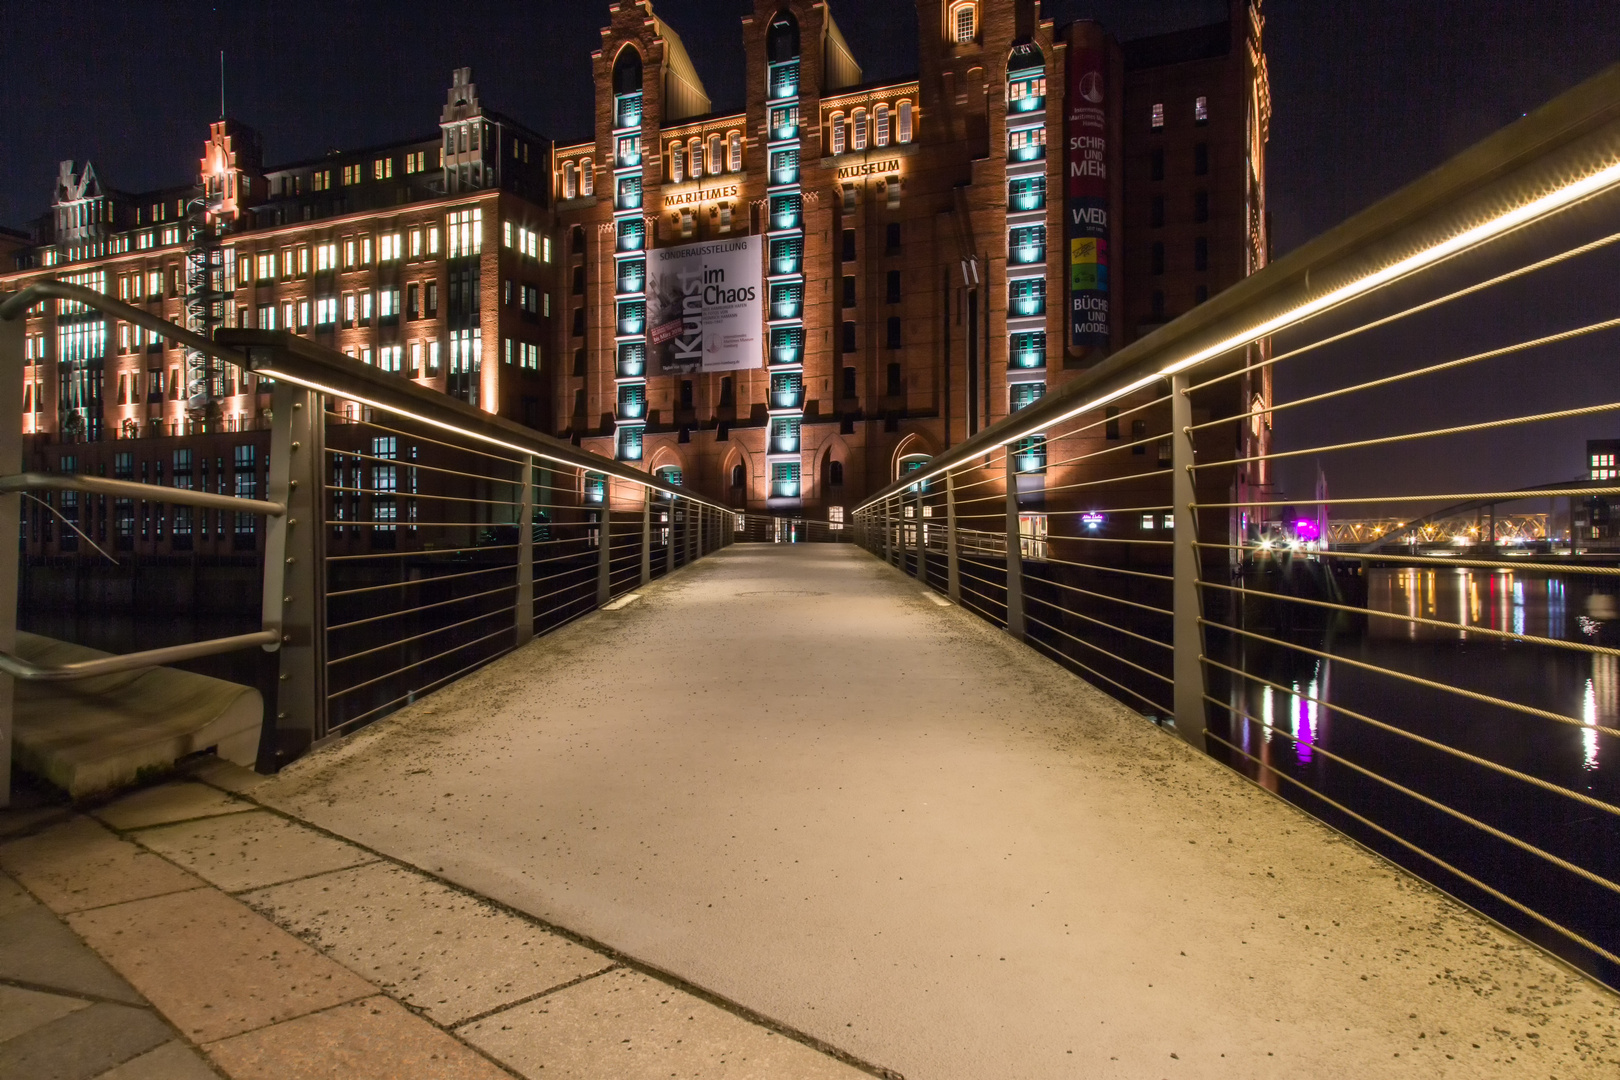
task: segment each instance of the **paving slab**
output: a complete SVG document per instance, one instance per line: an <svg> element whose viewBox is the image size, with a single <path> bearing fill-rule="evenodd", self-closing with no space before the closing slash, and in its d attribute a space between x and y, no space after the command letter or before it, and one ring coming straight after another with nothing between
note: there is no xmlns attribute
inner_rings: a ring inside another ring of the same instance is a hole
<svg viewBox="0 0 1620 1080"><path fill-rule="evenodd" d="M114 829L130 830L194 819L254 810L254 804L235 799L213 787L195 782L177 782L137 791L93 811L93 816Z"/></svg>
<svg viewBox="0 0 1620 1080"><path fill-rule="evenodd" d="M246 893L240 899L441 1024L451 1025L612 966L613 961L500 908L390 863L376 863Z"/></svg>
<svg viewBox="0 0 1620 1080"><path fill-rule="evenodd" d="M737 545L644 589L634 606L581 618L339 743L310 754L255 790L255 798L615 949L875 1064L920 1080L1095 1077L1278 1078L1620 1076L1620 999L1289 807L970 614L923 600L915 584L848 545Z"/></svg>
<svg viewBox="0 0 1620 1080"><path fill-rule="evenodd" d="M8 875L0 872L0 917L34 907L37 902L13 879Z"/></svg>
<svg viewBox="0 0 1620 1080"><path fill-rule="evenodd" d="M375 993L370 985L229 896L204 888L69 915L69 924L185 1035L198 1043L216 1040Z"/></svg>
<svg viewBox="0 0 1620 1080"><path fill-rule="evenodd" d="M207 1046L208 1055L235 1080L479 1080L511 1080L505 1072L437 1028L386 997L377 996L268 1027Z"/></svg>
<svg viewBox="0 0 1620 1080"><path fill-rule="evenodd" d="M708 1002L636 971L619 969L460 1028L458 1034L523 1075L548 1080L662 1080L666 1078L714 1078L718 1080L773 1080L782 1076L803 1080L863 1080L870 1075L808 1046L743 1019Z"/></svg>
<svg viewBox="0 0 1620 1080"><path fill-rule="evenodd" d="M151 1010L109 1003L96 1003L0 1044L0 1076L9 1080L88 1080L173 1038L173 1033Z"/></svg>
<svg viewBox="0 0 1620 1080"><path fill-rule="evenodd" d="M141 1005L142 1000L129 984L83 943L81 939L50 911L38 905L0 917L0 978L77 995Z"/></svg>
<svg viewBox="0 0 1620 1080"><path fill-rule="evenodd" d="M94 1080L218 1080L219 1074L194 1050L177 1039L99 1075Z"/></svg>
<svg viewBox="0 0 1620 1080"><path fill-rule="evenodd" d="M261 810L142 830L136 835L139 842L228 892L247 890L374 861L375 855Z"/></svg>
<svg viewBox="0 0 1620 1080"><path fill-rule="evenodd" d="M80 998L48 993L0 984L0 1044L28 1031L91 1005L90 1001Z"/></svg>
<svg viewBox="0 0 1620 1080"><path fill-rule="evenodd" d="M0 868L12 875L53 911L65 913L193 888L202 884L198 879L136 845L118 838L97 822L87 817L78 817L38 833L0 845Z"/></svg>

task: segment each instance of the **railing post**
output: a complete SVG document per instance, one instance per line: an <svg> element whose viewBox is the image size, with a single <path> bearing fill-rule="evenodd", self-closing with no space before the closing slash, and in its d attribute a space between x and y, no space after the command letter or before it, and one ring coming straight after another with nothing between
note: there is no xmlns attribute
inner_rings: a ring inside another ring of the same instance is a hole
<svg viewBox="0 0 1620 1080"><path fill-rule="evenodd" d="M890 520L890 501L886 498L882 505L883 555L885 562L892 565L894 560L893 549L893 532Z"/></svg>
<svg viewBox="0 0 1620 1080"><path fill-rule="evenodd" d="M640 583L644 586L651 581L651 513L653 497L653 489L647 486L643 486L644 500L642 522L640 572Z"/></svg>
<svg viewBox="0 0 1620 1080"><path fill-rule="evenodd" d="M917 522L917 579L921 585L928 588L927 561L927 540L924 513L924 503L923 484L919 482L917 496L915 502L915 510Z"/></svg>
<svg viewBox="0 0 1620 1080"><path fill-rule="evenodd" d="M1176 730L1183 739L1200 750L1205 748L1204 729L1206 716L1202 640L1196 517L1192 506L1196 498L1194 480L1194 451L1191 432L1192 417L1187 374L1172 375L1171 404L1173 549L1172 584L1173 704Z"/></svg>
<svg viewBox="0 0 1620 1080"><path fill-rule="evenodd" d="M902 574L907 574L907 561L908 553L913 553L917 539L915 531L908 532L906 525L907 511L915 508L907 505L905 493L901 492L897 497L897 514L899 531L899 557L898 564Z"/></svg>
<svg viewBox="0 0 1620 1080"><path fill-rule="evenodd" d="M609 601L611 592L610 582L612 477L604 475L603 490L603 500L599 520L599 535L597 589L597 606L601 607Z"/></svg>
<svg viewBox="0 0 1620 1080"><path fill-rule="evenodd" d="M1006 467L1006 628L1008 633L1022 641L1025 631L1023 592L1023 579L1016 464L1017 456L1012 443L1004 446Z"/></svg>
<svg viewBox="0 0 1620 1080"><path fill-rule="evenodd" d="M698 534L696 518L691 500L689 500L686 509L686 541L687 555L686 562L688 566L696 561L698 548Z"/></svg>
<svg viewBox="0 0 1620 1080"><path fill-rule="evenodd" d="M0 415L10 419L0 425L0 475L13 475L22 471L22 391L25 356L25 317L20 311L17 317L8 321L0 320ZM19 561L21 492L0 495L0 650L15 654ZM0 809L9 806L13 732L15 682L12 676L0 673Z"/></svg>
<svg viewBox="0 0 1620 1080"><path fill-rule="evenodd" d="M515 645L520 646L532 640L534 619L533 556L534 476L534 460L532 455L525 455L519 470L520 490L517 559L517 585L514 618L516 633Z"/></svg>
<svg viewBox="0 0 1620 1080"><path fill-rule="evenodd" d="M666 576L673 574L675 567L676 537L676 504L674 496L666 497L667 507L665 514L667 528L666 543Z"/></svg>
<svg viewBox="0 0 1620 1080"><path fill-rule="evenodd" d="M954 473L946 471L946 501L947 515L946 519L947 595L952 602L960 603L959 543L957 530Z"/></svg>
<svg viewBox="0 0 1620 1080"><path fill-rule="evenodd" d="M296 757L326 734L325 627L326 605L324 551L324 414L321 395L285 381L276 381L273 391L268 497L288 507L283 517L267 519L264 612L266 623L278 622L282 633L275 710L275 746L260 749L260 762L271 759L277 766Z"/></svg>

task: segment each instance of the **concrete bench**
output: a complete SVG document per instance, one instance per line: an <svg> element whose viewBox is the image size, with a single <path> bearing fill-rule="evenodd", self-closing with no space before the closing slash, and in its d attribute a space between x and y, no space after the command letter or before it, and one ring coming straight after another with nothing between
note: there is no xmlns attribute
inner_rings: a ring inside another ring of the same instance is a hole
<svg viewBox="0 0 1620 1080"><path fill-rule="evenodd" d="M144 770L164 769L185 756L213 748L220 758L249 767L254 764L263 720L263 698L256 689L207 676L159 666L67 682L15 682L14 759L18 767L53 784L77 798L122 787L135 781ZM18 631L16 654L35 664L54 665L104 657L111 654L33 634Z"/></svg>

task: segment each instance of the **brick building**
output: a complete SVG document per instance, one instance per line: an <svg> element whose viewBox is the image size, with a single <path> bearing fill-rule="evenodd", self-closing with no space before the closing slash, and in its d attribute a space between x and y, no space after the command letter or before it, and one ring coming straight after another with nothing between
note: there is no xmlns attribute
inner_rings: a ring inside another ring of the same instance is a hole
<svg viewBox="0 0 1620 1080"><path fill-rule="evenodd" d="M1123 44L1089 21L1058 28L1037 18L1035 0L919 0L918 77L872 85L824 1L757 0L740 27L747 83L742 112L718 113L680 36L644 0L615 0L591 66L597 97L591 138L560 145L483 106L467 70L456 71L435 135L268 169L255 134L231 120L213 125L194 185L130 195L105 187L91 166L64 162L53 205L0 283L8 291L42 275L88 284L184 324L289 328L374 365L750 509L835 520L872 489L1033 400L1265 263L1264 150L1269 109L1258 0L1232 0L1227 21ZM194 482L247 491L238 474L263 471L261 420L268 400L247 374L216 369L129 326L51 302L30 319L25 423L38 467L175 471L182 459L217 463ZM763 258L758 356L732 371L666 370L655 361L647 288L649 255L690 243L725 244L745 237ZM1049 449L1039 436L1020 447L1021 486L1038 507ZM1270 392L1259 375L1231 381L1231 410L1244 413ZM1129 439L1114 423L1086 438ZM1259 417L1241 438L1267 438Z"/></svg>

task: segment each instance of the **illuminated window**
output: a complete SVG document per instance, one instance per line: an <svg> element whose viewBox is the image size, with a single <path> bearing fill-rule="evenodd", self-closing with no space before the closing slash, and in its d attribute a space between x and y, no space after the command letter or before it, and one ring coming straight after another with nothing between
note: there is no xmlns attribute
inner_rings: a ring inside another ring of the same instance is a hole
<svg viewBox="0 0 1620 1080"><path fill-rule="evenodd" d="M734 131L729 134L729 156L728 167L730 171L740 171L742 167L742 159L743 149L741 132Z"/></svg>
<svg viewBox="0 0 1620 1080"><path fill-rule="evenodd" d="M710 174L719 174L722 169L722 140L720 135L717 133L709 135L707 151L707 158Z"/></svg>
<svg viewBox="0 0 1620 1080"><path fill-rule="evenodd" d="M575 162L568 161L563 164L563 199L570 199L575 198L577 194L577 183Z"/></svg>
<svg viewBox="0 0 1620 1080"><path fill-rule="evenodd" d="M1208 120L1208 104L1207 97L1202 95L1195 98L1194 115L1195 122L1199 124L1205 124Z"/></svg>
<svg viewBox="0 0 1620 1080"><path fill-rule="evenodd" d="M685 152L683 146L679 143L672 143L670 149L670 175L671 181L677 183L682 182L685 176Z"/></svg>
<svg viewBox="0 0 1620 1080"><path fill-rule="evenodd" d="M844 124L844 114L840 112L833 112L831 119L831 131L832 153L836 155L844 152L846 147L846 130Z"/></svg>
<svg viewBox="0 0 1620 1080"><path fill-rule="evenodd" d="M393 159L391 157L373 160L373 178L381 180L391 178L393 174Z"/></svg>
<svg viewBox="0 0 1620 1080"><path fill-rule="evenodd" d="M888 145L890 138L890 111L887 105L878 105L875 110L875 123L874 144L880 147Z"/></svg>
<svg viewBox="0 0 1620 1080"><path fill-rule="evenodd" d="M951 29L953 41L958 44L969 44L974 41L976 29L976 5L972 3L962 3L951 10Z"/></svg>
<svg viewBox="0 0 1620 1080"><path fill-rule="evenodd" d="M448 256L452 258L481 254L482 213L481 208L476 207L450 212L447 217L448 243Z"/></svg>
<svg viewBox="0 0 1620 1080"><path fill-rule="evenodd" d="M913 119L914 107L910 101L903 101L898 105L899 121L898 142L905 144L910 143L913 138Z"/></svg>
<svg viewBox="0 0 1620 1080"><path fill-rule="evenodd" d="M594 167L591 158L586 158L581 161L580 172L580 191L583 196L592 196L594 192Z"/></svg>
<svg viewBox="0 0 1620 1080"><path fill-rule="evenodd" d="M315 263L317 271L329 271L336 270L337 248L335 243L317 244L315 250Z"/></svg>
<svg viewBox="0 0 1620 1080"><path fill-rule="evenodd" d="M856 109L853 115L852 124L852 135L853 149L862 150L867 147L868 137L868 125L866 109Z"/></svg>
<svg viewBox="0 0 1620 1080"><path fill-rule="evenodd" d="M1144 530L1152 530L1156 528L1158 520L1157 515L1150 513L1141 514L1140 523L1140 527Z"/></svg>
<svg viewBox="0 0 1620 1080"><path fill-rule="evenodd" d="M1163 103L1153 103L1151 111L1151 116L1150 125L1153 130L1159 130L1163 128L1164 124L1164 107Z"/></svg>

